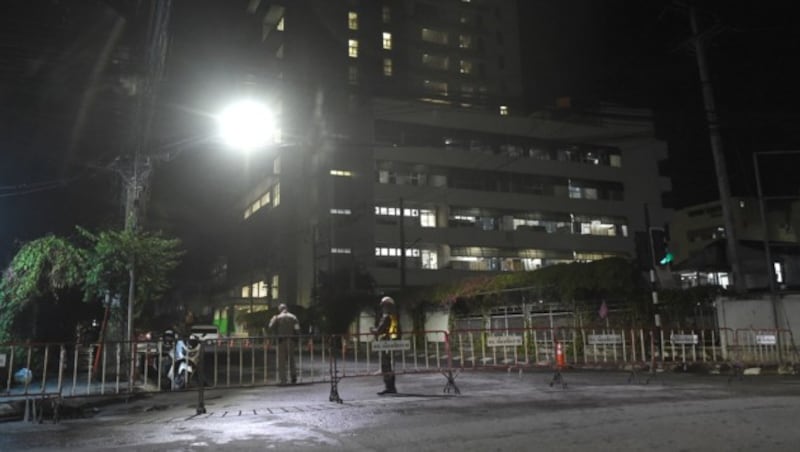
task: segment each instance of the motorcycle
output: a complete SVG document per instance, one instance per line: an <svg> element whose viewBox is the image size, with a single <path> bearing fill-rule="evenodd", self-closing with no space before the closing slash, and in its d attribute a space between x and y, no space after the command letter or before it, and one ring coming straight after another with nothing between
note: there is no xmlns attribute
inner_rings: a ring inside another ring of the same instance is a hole
<svg viewBox="0 0 800 452"><path fill-rule="evenodd" d="M174 331L170 330L166 330L162 336L161 365L162 372L161 374L165 379L163 386L168 387L172 390L176 390L185 389L196 372L200 351L200 339L194 335L190 336L189 340L185 341L176 335Z"/></svg>

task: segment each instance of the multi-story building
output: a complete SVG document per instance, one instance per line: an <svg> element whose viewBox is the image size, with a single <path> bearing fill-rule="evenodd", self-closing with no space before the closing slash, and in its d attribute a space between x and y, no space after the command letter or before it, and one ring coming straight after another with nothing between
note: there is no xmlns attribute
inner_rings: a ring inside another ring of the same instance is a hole
<svg viewBox="0 0 800 452"><path fill-rule="evenodd" d="M670 189L668 179L659 176L658 162L666 158L666 144L653 138L652 121L647 112L609 108L578 114L568 110L528 115L520 102L522 92L518 27L514 0L393 1L302 1L286 2L250 1L249 15L258 25L258 46L268 63L254 68L260 93L270 94L280 108L282 144L266 151L251 169L251 188L239 206L241 222L228 266L230 291L223 302L247 309L281 301L307 306L313 303L322 274L351 275L340 283L354 285L355 273L369 273L381 290L442 282L480 272L524 271L563 262L588 261L610 256L633 256L633 231L646 229L645 209L653 223L664 224L670 212L662 206L662 194Z"/></svg>
<svg viewBox="0 0 800 452"><path fill-rule="evenodd" d="M740 263L745 279L745 285L749 288L764 288L768 286L765 247L765 240L769 243L775 280L778 285L796 287L800 282L800 265L797 230L800 225L800 204L794 200L772 200L764 203L764 220L762 220L758 198L739 197L731 200L734 227L737 231ZM727 238L720 200L689 207L676 211L670 226L670 250L674 253L676 265L674 269L680 276L684 285L713 284L728 286L730 267L724 245Z"/></svg>

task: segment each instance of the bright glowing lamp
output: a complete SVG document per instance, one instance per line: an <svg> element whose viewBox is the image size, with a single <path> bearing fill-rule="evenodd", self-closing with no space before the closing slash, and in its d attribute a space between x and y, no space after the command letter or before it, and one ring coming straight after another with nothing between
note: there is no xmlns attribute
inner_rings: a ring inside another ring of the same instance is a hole
<svg viewBox="0 0 800 452"><path fill-rule="evenodd" d="M245 100L233 104L226 108L217 118L220 136L227 145L233 148L247 152L260 148L273 142L276 134L276 126L273 114L264 104L251 100Z"/></svg>

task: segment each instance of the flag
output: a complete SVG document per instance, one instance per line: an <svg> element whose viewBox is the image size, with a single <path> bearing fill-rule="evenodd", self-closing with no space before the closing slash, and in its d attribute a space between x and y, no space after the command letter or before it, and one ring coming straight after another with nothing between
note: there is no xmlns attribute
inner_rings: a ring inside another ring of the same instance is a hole
<svg viewBox="0 0 800 452"><path fill-rule="evenodd" d="M607 305L605 301L602 301L602 303L599 310L599 316L602 320L603 319L607 318L608 314L608 309Z"/></svg>

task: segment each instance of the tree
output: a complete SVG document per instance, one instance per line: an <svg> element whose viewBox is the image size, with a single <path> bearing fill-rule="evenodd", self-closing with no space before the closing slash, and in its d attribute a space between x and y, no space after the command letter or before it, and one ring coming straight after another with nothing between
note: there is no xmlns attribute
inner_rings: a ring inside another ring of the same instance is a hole
<svg viewBox="0 0 800 452"><path fill-rule="evenodd" d="M136 287L134 316L139 317L148 305L159 300L170 286L169 273L177 267L183 252L179 250L180 240L164 238L161 234L129 230L110 230L93 233L79 227L80 234L87 243L85 273L83 285L87 298L103 296L107 293L118 296L123 300L129 283L129 272L133 264L136 275ZM117 320L121 320L122 309L115 312Z"/></svg>
<svg viewBox="0 0 800 452"><path fill-rule="evenodd" d="M45 299L60 300L68 289L81 286L82 273L85 263L85 256L82 250L63 238L47 235L47 236L25 243L14 257L0 280L0 343L18 337L24 337L28 326L27 333L32 339L39 336L37 319L40 305ZM16 321L25 308L31 308L31 325L19 325Z"/></svg>
<svg viewBox="0 0 800 452"><path fill-rule="evenodd" d="M427 299L435 300L450 306L459 298L471 298L484 295L498 294L509 289L535 287L540 291L542 296L552 301L569 302L575 300L592 299L606 297L621 297L636 296L642 288L642 278L635 266L630 261L620 258L611 258L585 263L575 263L554 265L528 272L509 272L493 275L482 274L449 284L429 288L417 296Z"/></svg>
<svg viewBox="0 0 800 452"><path fill-rule="evenodd" d="M77 310L74 303L94 301L104 298L106 294L117 295L124 293L131 262L138 272L137 301L136 312L140 313L147 303L158 300L169 286L169 272L177 266L181 255L178 240L164 238L157 234L142 232L110 230L94 233L78 227L78 238L73 241L50 235L28 242L22 246L0 279L0 342L15 339L42 339L41 331L37 330L40 306L61 307L70 311ZM19 325L20 318L30 319L30 325ZM65 307L60 301L73 304Z"/></svg>
<svg viewBox="0 0 800 452"><path fill-rule="evenodd" d="M621 258L610 258L586 263L579 262L555 265L528 272L506 272L498 274L481 274L454 282L397 295L405 306L414 306L424 300L463 312L488 312L491 307L509 303L509 297L514 297L513 293L533 293L540 299L572 306L578 315L584 315L595 310L603 299L622 301L627 305L628 321L632 322L645 317L643 313L647 309L648 293L642 274L631 261Z"/></svg>

